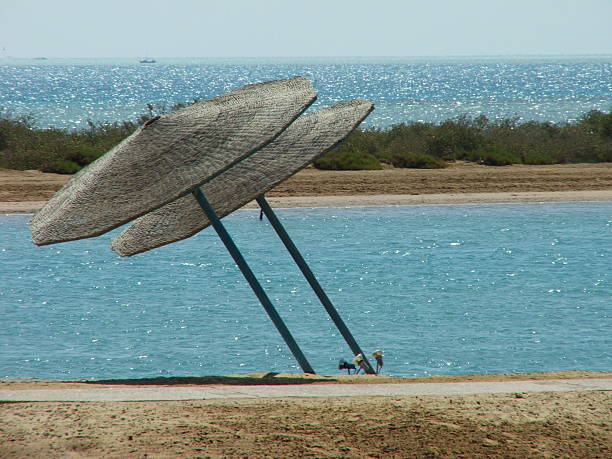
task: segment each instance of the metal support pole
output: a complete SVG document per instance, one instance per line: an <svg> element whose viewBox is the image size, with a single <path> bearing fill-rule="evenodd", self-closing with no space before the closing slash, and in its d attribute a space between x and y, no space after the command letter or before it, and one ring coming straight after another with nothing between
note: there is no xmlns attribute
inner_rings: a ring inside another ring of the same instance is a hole
<svg viewBox="0 0 612 459"><path fill-rule="evenodd" d="M354 355L361 354L363 358L362 363L367 374L377 374L374 370L352 335L350 331L342 319L327 295L304 259L271 208L264 195L260 195L256 199L261 208L282 241L323 305L326 310L354 354Z"/></svg>
<svg viewBox="0 0 612 459"><path fill-rule="evenodd" d="M260 284L256 278L219 218L199 187L192 192L194 196L232 257L261 303L270 318L283 338L304 372L314 374L315 372L304 355Z"/></svg>

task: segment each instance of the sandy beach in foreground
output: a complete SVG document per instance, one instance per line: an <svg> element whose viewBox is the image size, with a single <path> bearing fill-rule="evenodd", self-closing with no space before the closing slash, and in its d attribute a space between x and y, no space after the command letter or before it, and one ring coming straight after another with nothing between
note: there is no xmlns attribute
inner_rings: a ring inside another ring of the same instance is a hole
<svg viewBox="0 0 612 459"><path fill-rule="evenodd" d="M354 397L235 399L133 402L36 402L0 403L0 457L12 458L33 457L215 457L550 457L609 457L612 450L612 393L593 389L583 392L532 392L485 394ZM168 378L85 383L50 381L0 381L0 389L22 390L39 389L70 391L88 388L150 387L156 385L184 387L205 384L257 385L300 384L408 383L564 379L571 383L573 378L610 378L612 373L558 372L528 374L444 376L425 378L390 378L383 376L331 376L287 374L260 374L225 377Z"/></svg>
<svg viewBox="0 0 612 459"><path fill-rule="evenodd" d="M538 393L336 398L309 399L211 400L148 402L0 402L0 457L154 457L582 457L612 457L612 393L603 391ZM541 166L488 167L458 162L443 170L323 171L306 169L269 192L266 196L274 207L356 206L432 204L467 204L517 202L563 202L612 201L612 163ZM33 171L0 170L0 213L35 213L70 177ZM610 377L611 373L563 372L549 374L448 376L428 379L432 381L468 381L551 378ZM80 383L53 381L0 381L0 389L46 388L53 390L77 389ZM398 383L399 378L379 377L376 382ZM200 379L197 384L220 384L219 379ZM365 376L343 382L367 382Z"/></svg>

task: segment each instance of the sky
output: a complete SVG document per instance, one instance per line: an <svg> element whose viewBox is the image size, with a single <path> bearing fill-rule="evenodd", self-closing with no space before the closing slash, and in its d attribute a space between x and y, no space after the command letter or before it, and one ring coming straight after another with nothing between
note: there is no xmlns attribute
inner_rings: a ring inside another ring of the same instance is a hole
<svg viewBox="0 0 612 459"><path fill-rule="evenodd" d="M0 0L0 57L242 57L411 56L546 55L612 54L612 0L339 0L262 0L254 1L232 0L201 1L191 0L102 0L94 2L79 0Z"/></svg>

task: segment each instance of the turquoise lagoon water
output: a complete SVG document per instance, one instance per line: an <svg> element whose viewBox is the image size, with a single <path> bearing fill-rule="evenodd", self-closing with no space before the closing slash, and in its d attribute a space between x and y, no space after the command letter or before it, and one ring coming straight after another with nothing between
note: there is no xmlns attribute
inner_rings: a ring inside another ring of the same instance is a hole
<svg viewBox="0 0 612 459"><path fill-rule="evenodd" d="M160 59L153 65L142 65L135 59L50 59L45 61L0 58L0 109L7 109L16 115L32 115L38 125L65 128L87 127L87 120L106 122L132 120L147 110L147 104L171 106L177 103L208 98L249 83L301 75L311 79L319 94L315 108L354 98L366 98L375 104L375 109L363 125L383 127L402 122L419 121L438 122L463 114L474 116L484 114L492 118L517 117L526 120L561 122L575 120L588 111L595 109L608 111L612 109L612 56L584 56L552 57L395 58L298 58L276 59Z"/></svg>
<svg viewBox="0 0 612 459"><path fill-rule="evenodd" d="M385 350L385 374L407 376L418 375L569 370L612 370L612 307L611 268L612 203L555 204L374 207L278 210L279 215L364 350ZM40 248L31 245L26 216L0 216L0 377L79 378L129 378L188 375L216 375L262 371L298 371L293 358L211 228L187 240L132 258L120 258L107 247L112 235ZM336 374L338 358L350 358L349 351L266 221L260 222L256 211L241 210L223 220L317 372Z"/></svg>

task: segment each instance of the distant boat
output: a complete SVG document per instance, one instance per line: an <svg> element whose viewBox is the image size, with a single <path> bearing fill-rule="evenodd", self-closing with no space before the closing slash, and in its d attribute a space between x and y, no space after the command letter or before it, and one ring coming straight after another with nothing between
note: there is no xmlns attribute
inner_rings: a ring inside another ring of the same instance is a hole
<svg viewBox="0 0 612 459"><path fill-rule="evenodd" d="M152 58L144 58L139 61L139 62L145 64L157 63L156 62L156 60Z"/></svg>

